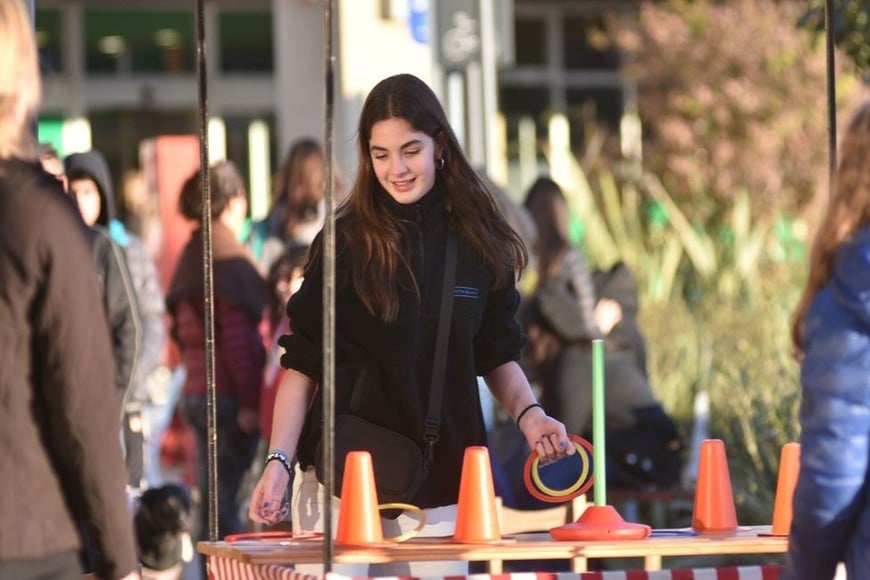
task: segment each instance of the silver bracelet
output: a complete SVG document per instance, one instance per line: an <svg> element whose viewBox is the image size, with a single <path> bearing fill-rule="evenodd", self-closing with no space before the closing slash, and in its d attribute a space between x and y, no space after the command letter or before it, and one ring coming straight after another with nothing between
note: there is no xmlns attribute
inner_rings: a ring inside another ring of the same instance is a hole
<svg viewBox="0 0 870 580"><path fill-rule="evenodd" d="M279 449L272 449L268 454L266 458L264 466L268 464L271 461L276 460L280 462L288 473L288 476L292 477L293 473L291 462L287 454L283 451Z"/></svg>

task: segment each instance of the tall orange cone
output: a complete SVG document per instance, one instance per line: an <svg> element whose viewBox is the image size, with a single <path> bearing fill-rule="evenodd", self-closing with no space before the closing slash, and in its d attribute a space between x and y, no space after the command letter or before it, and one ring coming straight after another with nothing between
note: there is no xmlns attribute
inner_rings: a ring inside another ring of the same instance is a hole
<svg viewBox="0 0 870 580"><path fill-rule="evenodd" d="M460 485L454 541L462 543L492 542L501 540L491 467L488 449L484 446L472 446L465 449Z"/></svg>
<svg viewBox="0 0 870 580"><path fill-rule="evenodd" d="M800 465L800 444L796 442L789 442L782 447L774 506L771 535L788 536L792 519L792 499L797 482Z"/></svg>
<svg viewBox="0 0 870 580"><path fill-rule="evenodd" d="M346 455L337 530L335 544L343 546L358 546L372 544L380 544L384 542L379 510L371 454L366 451L351 451Z"/></svg>
<svg viewBox="0 0 870 580"><path fill-rule="evenodd" d="M692 522L692 528L702 534L719 534L732 533L737 530L736 511L724 443L718 439L707 439L701 443Z"/></svg>

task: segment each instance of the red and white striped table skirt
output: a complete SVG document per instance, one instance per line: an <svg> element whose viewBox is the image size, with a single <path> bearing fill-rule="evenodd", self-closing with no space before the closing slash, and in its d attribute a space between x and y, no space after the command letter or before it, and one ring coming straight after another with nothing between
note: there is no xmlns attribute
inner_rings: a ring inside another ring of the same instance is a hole
<svg viewBox="0 0 870 580"><path fill-rule="evenodd" d="M287 566L268 564L253 564L241 562L235 559L210 556L207 560L207 572L209 580L322 580L321 576L314 575L298 572Z"/></svg>
<svg viewBox="0 0 870 580"><path fill-rule="evenodd" d="M380 577L372 579L357 577L350 577L333 573L326 574L325 580L778 580L782 567L778 565L764 565L762 566L747 566L650 571L636 570L574 573L570 572L513 573L505 574L471 574L467 576L452 576L419 578L403 577ZM286 566L266 564L252 564L240 562L234 559L217 557L208 557L208 572L209 580L323 580L320 576L297 572Z"/></svg>

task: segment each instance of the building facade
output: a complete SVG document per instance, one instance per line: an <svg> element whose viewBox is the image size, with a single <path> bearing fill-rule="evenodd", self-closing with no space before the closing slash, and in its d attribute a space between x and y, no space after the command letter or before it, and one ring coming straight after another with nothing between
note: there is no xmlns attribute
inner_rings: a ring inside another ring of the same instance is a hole
<svg viewBox="0 0 870 580"><path fill-rule="evenodd" d="M349 176L355 169L355 123L367 90L382 77L399 72L412 72L430 83L440 95L470 157L501 182L522 188L531 168L518 173L517 142L531 128L536 136L545 131L548 115L561 112L568 118L574 140L581 142L592 118L616 130L631 93L619 76L619 55L590 41L602 27L604 10L630 10L632 3L579 0L336 0L333 30L335 89L333 151L341 172ZM95 146L107 155L116 181L139 165L139 143L157 135L198 133L198 106L195 3L176 0L35 0L35 20L45 84L39 139L52 142L63 155ZM323 135L325 63L323 2L319 0L208 0L204 3L205 57L207 64L210 159L231 158L250 179L253 218L267 212L271 173L295 137Z"/></svg>

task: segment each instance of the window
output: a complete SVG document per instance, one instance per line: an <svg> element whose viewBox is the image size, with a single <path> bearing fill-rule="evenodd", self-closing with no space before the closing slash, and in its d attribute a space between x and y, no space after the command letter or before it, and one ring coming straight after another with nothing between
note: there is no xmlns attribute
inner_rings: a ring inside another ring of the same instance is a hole
<svg viewBox="0 0 870 580"><path fill-rule="evenodd" d="M49 74L61 72L64 64L62 47L61 30L61 15L59 9L35 10L35 33L39 52L40 66L43 74Z"/></svg>
<svg viewBox="0 0 870 580"><path fill-rule="evenodd" d="M90 9L85 11L86 65L88 73L187 73L195 70L195 30L193 13L189 11L127 10Z"/></svg>
<svg viewBox="0 0 870 580"><path fill-rule="evenodd" d="M548 88L544 87L508 87L502 86L499 97L501 110L507 115L514 115L518 116L527 115L535 115L548 108L549 104Z"/></svg>
<svg viewBox="0 0 870 580"><path fill-rule="evenodd" d="M605 137L604 146L605 155L614 159L620 157L619 144L619 124L623 109L622 97L619 89L569 89L566 94L567 100L567 113L570 129L572 148L577 155L582 155L585 145L593 136Z"/></svg>
<svg viewBox="0 0 870 580"><path fill-rule="evenodd" d="M547 37L545 21L540 19L516 18L514 35L515 41L515 66L545 66L547 61L546 42Z"/></svg>
<svg viewBox="0 0 870 580"><path fill-rule="evenodd" d="M604 25L601 17L577 16L567 16L562 19L563 48L565 68L569 70L610 70L619 68L619 57L617 52L609 47L602 45ZM590 39L596 38L595 43Z"/></svg>
<svg viewBox="0 0 870 580"><path fill-rule="evenodd" d="M273 68L273 25L271 12L256 12L226 11L219 14L220 57L221 69L226 72L271 72Z"/></svg>

